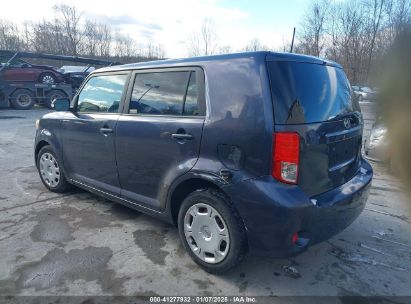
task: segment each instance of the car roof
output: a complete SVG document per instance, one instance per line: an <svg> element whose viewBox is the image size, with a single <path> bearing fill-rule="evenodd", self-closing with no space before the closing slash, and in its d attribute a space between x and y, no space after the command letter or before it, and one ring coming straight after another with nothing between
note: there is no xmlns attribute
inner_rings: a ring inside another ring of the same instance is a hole
<svg viewBox="0 0 411 304"><path fill-rule="evenodd" d="M218 61L228 61L243 58L253 58L258 61L289 61L309 63L318 64L322 64L341 68L341 66L335 62L308 55L289 53L284 53L265 51L258 51L256 52L247 52L219 55L203 56L178 59L172 59L151 61L114 66L102 68L95 71L96 72L104 72L128 70L155 68L187 66L206 66L208 63Z"/></svg>

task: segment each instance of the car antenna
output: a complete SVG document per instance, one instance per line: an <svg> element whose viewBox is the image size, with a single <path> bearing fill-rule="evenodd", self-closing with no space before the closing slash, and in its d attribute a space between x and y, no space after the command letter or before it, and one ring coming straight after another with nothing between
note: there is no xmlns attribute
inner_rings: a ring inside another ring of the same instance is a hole
<svg viewBox="0 0 411 304"><path fill-rule="evenodd" d="M293 53L293 48L294 44L295 34L296 29L294 26L293 30L293 34L291 43L290 52L291 53Z"/></svg>

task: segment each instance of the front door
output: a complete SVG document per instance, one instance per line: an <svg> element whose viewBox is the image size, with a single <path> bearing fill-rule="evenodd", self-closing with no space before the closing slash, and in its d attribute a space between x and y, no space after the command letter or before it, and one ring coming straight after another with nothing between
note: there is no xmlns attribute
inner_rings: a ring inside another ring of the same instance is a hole
<svg viewBox="0 0 411 304"><path fill-rule="evenodd" d="M121 195L124 199L159 210L163 209L167 190L170 184L174 179L190 170L195 164L198 159L205 113L204 90L204 80L203 71L198 68L181 68L144 71L139 71L134 76L133 85L130 89L125 104L125 113L118 121L116 131L116 140L117 162L120 182L122 189Z"/></svg>
<svg viewBox="0 0 411 304"><path fill-rule="evenodd" d="M120 195L120 187L117 173L115 149L115 133L117 122L120 116L123 95L125 90L128 74L97 74L88 79L78 96L75 108L70 116L66 117L62 122L63 152L63 160L65 169L68 177L97 189L114 194Z"/></svg>

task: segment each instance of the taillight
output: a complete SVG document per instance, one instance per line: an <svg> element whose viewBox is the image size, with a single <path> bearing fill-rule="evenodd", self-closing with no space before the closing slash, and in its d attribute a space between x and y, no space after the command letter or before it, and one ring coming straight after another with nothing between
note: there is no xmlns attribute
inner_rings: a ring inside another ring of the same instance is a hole
<svg viewBox="0 0 411 304"><path fill-rule="evenodd" d="M297 184L299 165L299 146L300 138L298 133L292 132L277 132L273 134L273 142L272 175L273 177L282 182L292 184Z"/></svg>

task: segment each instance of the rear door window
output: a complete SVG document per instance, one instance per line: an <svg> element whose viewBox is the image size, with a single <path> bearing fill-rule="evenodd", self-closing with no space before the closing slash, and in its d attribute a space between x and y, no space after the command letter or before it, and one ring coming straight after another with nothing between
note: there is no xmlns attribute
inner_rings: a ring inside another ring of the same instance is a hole
<svg viewBox="0 0 411 304"><path fill-rule="evenodd" d="M159 72L157 73L144 73L136 75L135 82L133 87L132 96L130 104L129 113L153 115L181 115L183 111L183 107L185 95L190 74L190 72Z"/></svg>
<svg viewBox="0 0 411 304"><path fill-rule="evenodd" d="M198 83L197 71L163 71L165 72L140 73L136 74L129 107L129 114L152 115L190 116L204 115L201 109L201 103L202 99Z"/></svg>
<svg viewBox="0 0 411 304"><path fill-rule="evenodd" d="M351 93L350 84L341 68L331 66L308 63L280 61L267 62L270 80L272 96L274 104L275 122L278 124L299 124L319 122L330 120L350 112L360 111L358 103L352 98Z"/></svg>
<svg viewBox="0 0 411 304"><path fill-rule="evenodd" d="M194 116L199 115L199 93L196 76L196 72L191 72L191 73L184 104L183 115L190 116Z"/></svg>

